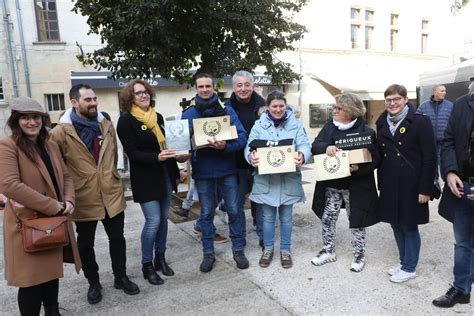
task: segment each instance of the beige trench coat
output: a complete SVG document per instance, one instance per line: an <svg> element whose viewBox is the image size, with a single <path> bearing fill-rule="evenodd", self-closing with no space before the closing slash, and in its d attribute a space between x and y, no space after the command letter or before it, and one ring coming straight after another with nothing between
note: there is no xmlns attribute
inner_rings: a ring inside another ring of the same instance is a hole
<svg viewBox="0 0 474 316"><path fill-rule="evenodd" d="M69 172L73 179L76 193L76 200L75 211L71 218L75 221L86 221L101 220L105 218L105 208L110 218L112 218L125 210L126 206L122 182L116 168L118 158L116 133L112 123L99 114L98 118L100 122L99 125L103 138L101 142L101 147L97 164L92 155L77 133L70 119L71 108L62 117L59 124L51 131L51 139L57 142Z"/></svg>
<svg viewBox="0 0 474 316"><path fill-rule="evenodd" d="M4 211L4 243L5 277L9 285L20 287L27 287L32 286L63 277L63 258L67 262L73 261L76 266L76 271L79 272L81 265L74 233L71 223L69 222L69 231L70 243L67 247L32 253L24 252L22 244L21 227L18 223L18 218L22 220L37 217L54 215L58 211L57 199L55 189L47 169L39 155L37 155L36 164L31 161L16 145L11 136L0 140L0 191L8 198L6 207ZM45 147L50 157L63 201L69 201L74 204L75 197L73 184L62 159L57 145L53 142L47 140Z"/></svg>

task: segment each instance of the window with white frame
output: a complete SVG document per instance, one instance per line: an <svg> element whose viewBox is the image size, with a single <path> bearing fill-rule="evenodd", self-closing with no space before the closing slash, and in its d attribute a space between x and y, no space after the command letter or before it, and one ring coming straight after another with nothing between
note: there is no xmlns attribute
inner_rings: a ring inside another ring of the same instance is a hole
<svg viewBox="0 0 474 316"><path fill-rule="evenodd" d="M375 26L374 21L374 19L375 11L371 9L366 9L365 12L365 49L372 49L373 47L373 35Z"/></svg>
<svg viewBox="0 0 474 316"><path fill-rule="evenodd" d="M65 105L64 94L45 94L45 104L48 111L48 112L59 111L65 111Z"/></svg>
<svg viewBox="0 0 474 316"><path fill-rule="evenodd" d="M428 29L429 20L427 19L422 19L421 28L421 54L426 54L428 49L428 38L429 34Z"/></svg>
<svg viewBox="0 0 474 316"><path fill-rule="evenodd" d="M56 0L35 0L35 7L37 27L38 37L38 41L59 41L60 39L58 19L57 5Z"/></svg>
<svg viewBox="0 0 474 316"><path fill-rule="evenodd" d="M396 51L397 49L398 33L399 29L398 25L399 15L395 13L391 13L390 16L390 47L391 51Z"/></svg>
<svg viewBox="0 0 474 316"><path fill-rule="evenodd" d="M351 19L351 47L354 49L362 48L362 44L365 49L373 49L373 36L375 25L374 18L375 14L375 10L370 8L356 7L351 7L351 11L350 15Z"/></svg>
<svg viewBox="0 0 474 316"><path fill-rule="evenodd" d="M359 8L352 7L350 12L351 18L351 48L353 49L357 49L361 46L359 46L360 31L361 24L360 19L361 14L361 9Z"/></svg>

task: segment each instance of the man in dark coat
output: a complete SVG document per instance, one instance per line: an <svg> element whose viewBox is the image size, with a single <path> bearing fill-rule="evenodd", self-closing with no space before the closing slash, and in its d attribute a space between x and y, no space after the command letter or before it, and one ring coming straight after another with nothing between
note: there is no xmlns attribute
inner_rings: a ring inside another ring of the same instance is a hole
<svg viewBox="0 0 474 316"><path fill-rule="evenodd" d="M474 112L474 94L471 92L457 99L454 104L454 108L447 126L441 148L441 174L446 183L439 206L439 214L452 223L455 237L454 266L453 272L454 276L453 284L446 294L434 300L433 304L438 307L451 307L458 303L465 304L470 302L471 285L474 280L474 197L472 190L474 183L474 136L473 132Z"/></svg>
<svg viewBox="0 0 474 316"><path fill-rule="evenodd" d="M235 111L246 132L249 134L254 124L259 118L261 109L265 107L265 102L264 98L254 91L254 79L252 74L246 71L238 71L232 76L233 92L230 98L226 104L232 107ZM238 185L238 207L242 210L238 212L243 216L242 222L244 223L243 230L244 239L246 235L244 204L246 195L251 192L253 181L253 172L254 168L248 164L244 157L244 148L236 153ZM262 229L263 219L263 215L258 204L251 201L251 208L257 233L259 237L261 247L263 248L263 233Z"/></svg>

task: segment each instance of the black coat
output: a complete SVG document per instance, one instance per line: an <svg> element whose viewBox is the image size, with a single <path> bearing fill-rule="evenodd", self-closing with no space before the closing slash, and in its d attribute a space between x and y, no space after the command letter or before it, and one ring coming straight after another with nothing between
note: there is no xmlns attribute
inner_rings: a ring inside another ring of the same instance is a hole
<svg viewBox="0 0 474 316"><path fill-rule="evenodd" d="M331 181L320 181L316 182L312 208L316 215L322 219L326 202L325 197L326 188L332 183L336 185L338 181L349 190L350 208L349 224L350 228L359 228L371 226L379 222L377 212L378 196L374 176L374 170L378 163L379 159L378 153L374 145L369 147L372 155L372 163L359 163L359 170L355 172L349 177ZM370 132L374 140L375 138L375 131L368 126L363 119L358 119L352 128L345 131L338 130L331 119L327 121L323 128L315 139L312 145L312 153L316 155L324 153L329 145L334 145L334 137L354 133Z"/></svg>
<svg viewBox="0 0 474 316"><path fill-rule="evenodd" d="M165 197L164 187L165 183L164 172L163 168L167 168L173 189L176 189L176 180L179 176L179 171L175 159L169 159L163 162L158 161L158 155L161 151L155 135L150 129L142 129L143 123L139 121L128 112L121 114L117 126L117 133L130 162L130 177L134 202L142 203L156 200L160 200ZM157 113L159 125L164 135L164 121L162 115Z"/></svg>
<svg viewBox="0 0 474 316"><path fill-rule="evenodd" d="M249 103L240 103L237 99L235 93L232 93L230 99L226 102L226 106L231 106L234 110L248 135L250 135L251 130L255 123L260 117L259 112L261 108L265 106L265 99L258 94L254 91L251 96ZM244 155L244 148L236 152L236 164L238 169L254 169L251 165L246 162Z"/></svg>
<svg viewBox="0 0 474 316"><path fill-rule="evenodd" d="M474 95L467 94L459 98L455 101L453 110L444 135L441 150L441 174L444 180L449 172L455 172L462 180L463 169L462 160L466 158L470 144L470 136L473 126L474 112ZM462 200L453 195L447 184L445 185L439 207L439 214L448 220L452 222L454 209L459 208Z"/></svg>
<svg viewBox="0 0 474 316"><path fill-rule="evenodd" d="M432 192L435 174L436 162L436 153L433 129L429 117L421 114L416 114L414 108L410 106L407 116L399 125L394 136L390 132L387 120L387 111L383 112L376 122L377 130L377 145L381 157L381 161L377 171L380 194L379 203L379 212L381 221L394 224L406 224L412 225L428 223L429 219L429 212L428 203L418 204L418 195L421 194L430 196Z"/></svg>

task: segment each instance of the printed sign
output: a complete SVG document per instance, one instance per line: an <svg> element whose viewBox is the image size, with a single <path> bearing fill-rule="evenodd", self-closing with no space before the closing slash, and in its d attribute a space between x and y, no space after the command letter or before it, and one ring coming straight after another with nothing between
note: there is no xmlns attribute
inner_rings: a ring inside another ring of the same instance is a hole
<svg viewBox="0 0 474 316"><path fill-rule="evenodd" d="M230 124L230 116L220 116L218 117L213 117L205 118L193 119L194 141L196 146L208 145L208 139L212 139L220 141L233 139Z"/></svg>
<svg viewBox="0 0 474 316"><path fill-rule="evenodd" d="M294 160L295 154L293 146L277 146L273 147L267 147L257 148L257 154L260 159L259 160L258 171L259 175L267 174L271 174L292 172L296 172L296 166Z"/></svg>
<svg viewBox="0 0 474 316"><path fill-rule="evenodd" d="M346 177L351 175L350 171L349 162L349 157L348 152L344 151L338 151L335 156L329 156L325 154L315 155L314 157L316 169L316 181L321 181L342 178Z"/></svg>

